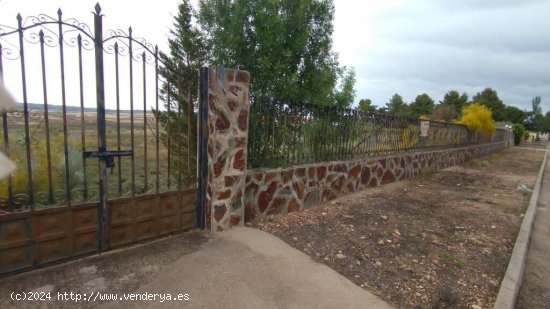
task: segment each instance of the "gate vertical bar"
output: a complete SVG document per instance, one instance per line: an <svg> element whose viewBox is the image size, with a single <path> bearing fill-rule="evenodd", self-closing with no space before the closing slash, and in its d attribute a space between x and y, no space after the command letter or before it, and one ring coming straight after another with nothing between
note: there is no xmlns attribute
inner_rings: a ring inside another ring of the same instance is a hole
<svg viewBox="0 0 550 309"><path fill-rule="evenodd" d="M94 17L94 29L96 77L97 118L98 134L98 151L101 153L106 151L106 134L105 111L104 75L103 58L103 44L101 7L96 3ZM106 161L104 158L99 158L99 203L98 207L99 229L99 249L102 251L109 249L108 234L108 229L107 190L107 184Z"/></svg>
<svg viewBox="0 0 550 309"><path fill-rule="evenodd" d="M156 143L155 147L156 153L156 188L155 192L158 194L160 191L160 164L159 149L160 145L159 124L159 119L157 118L155 122L155 131ZM160 113L159 106L159 66L158 62L159 58L159 50L157 45L155 45L155 108L158 114Z"/></svg>
<svg viewBox="0 0 550 309"><path fill-rule="evenodd" d="M63 23L62 18L62 11L59 9L57 13L58 14L59 36L59 44L60 66L61 88L62 111L63 117L63 129L64 151L65 173L65 178L66 200L68 206L71 206L71 193L70 178L69 161L68 138L67 118L66 99L65 73L63 41L63 32L62 27Z"/></svg>
<svg viewBox="0 0 550 309"><path fill-rule="evenodd" d="M209 130L208 127L208 90L209 68L200 68L199 87L199 107L198 111L199 119L197 128L198 160L198 187L197 194L196 217L196 227L200 229L205 229L205 214L208 173L208 160L207 147Z"/></svg>
<svg viewBox="0 0 550 309"><path fill-rule="evenodd" d="M81 127L81 135L82 153L86 153L86 130L84 102L83 72L82 53L82 36L79 34L77 37L78 48L79 70L79 91L80 105ZM83 197L84 201L88 201L87 164L86 159L83 155L82 161L83 173Z"/></svg>
<svg viewBox="0 0 550 309"><path fill-rule="evenodd" d="M120 92L119 69L119 51L118 42L115 42L114 46L115 62L115 74L116 96L116 108L117 130L117 150L120 151L121 149L121 138L120 107ZM117 158L118 162L117 172L118 176L118 193L119 197L122 196L122 173L121 158L120 156Z"/></svg>
<svg viewBox="0 0 550 309"><path fill-rule="evenodd" d="M146 55L145 50L142 54L142 62L143 68L142 72L143 76L143 124L143 147L144 160L143 164L144 178L143 183L144 181L143 187L141 190L142 193L147 193L148 189L148 167L147 136L147 127L148 129L147 120L147 93L146 88L147 90L146 65Z"/></svg>
<svg viewBox="0 0 550 309"><path fill-rule="evenodd" d="M20 56L21 72L22 87L24 116L25 136L26 159L27 165L28 189L30 210L34 212L34 195L32 175L32 166L30 140L29 117L28 107L27 92L26 74L25 63L24 42L23 33L22 18L19 13L17 16L18 23L19 45Z"/></svg>
<svg viewBox="0 0 550 309"><path fill-rule="evenodd" d="M170 190L171 186L171 154L172 150L171 145L171 86L170 81L171 80L167 79L167 132L167 185L167 190Z"/></svg>
<svg viewBox="0 0 550 309"><path fill-rule="evenodd" d="M129 27L128 32L128 41L129 63L129 74L130 82L129 80L130 100L130 136L131 150L133 153L135 149L134 134L134 102L133 79L133 52L132 41L132 29L133 28ZM131 158L131 196L134 197L136 192L135 191L135 158L133 155Z"/></svg>
<svg viewBox="0 0 550 309"><path fill-rule="evenodd" d="M44 33L41 29L39 33L41 56L42 81L43 89L44 111L45 136L46 140L46 147L48 178L48 203L53 204L54 200L53 190L52 171L51 157L50 142L50 131L49 120L48 101L47 86L46 71L45 56L44 43L45 45L44 37Z"/></svg>

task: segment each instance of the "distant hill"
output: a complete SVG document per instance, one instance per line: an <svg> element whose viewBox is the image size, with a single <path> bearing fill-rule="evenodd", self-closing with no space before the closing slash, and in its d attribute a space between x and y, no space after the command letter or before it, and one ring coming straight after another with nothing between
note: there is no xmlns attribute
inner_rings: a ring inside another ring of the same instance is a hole
<svg viewBox="0 0 550 309"><path fill-rule="evenodd" d="M40 110L43 111L44 109L44 103L27 103L28 109ZM62 105L48 104L48 112L62 112ZM78 113L81 111L80 107L74 106L67 106L65 110L69 113ZM96 108L84 107L84 112L91 112L95 113L97 110ZM116 110L112 109L106 109L106 114L116 114ZM144 110L134 110L134 114L138 114L142 115ZM22 110L24 106L23 103L17 103L17 107ZM130 110L120 110L121 113L130 113Z"/></svg>

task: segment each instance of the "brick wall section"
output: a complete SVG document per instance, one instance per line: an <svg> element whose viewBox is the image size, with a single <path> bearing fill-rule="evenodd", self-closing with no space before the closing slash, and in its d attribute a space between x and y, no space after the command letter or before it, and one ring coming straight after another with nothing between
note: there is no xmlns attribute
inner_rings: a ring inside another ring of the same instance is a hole
<svg viewBox="0 0 550 309"><path fill-rule="evenodd" d="M235 225L244 225L244 211L243 194L246 176L248 128L249 96L249 85L250 77L248 72L223 68L218 66L211 66L208 72L208 139L207 144L208 166L208 173L206 199L205 205L206 229L213 231L221 231Z"/></svg>
<svg viewBox="0 0 550 309"><path fill-rule="evenodd" d="M410 153L360 160L319 163L295 166L289 168L248 170L246 174L246 186L244 196L246 222L260 216L297 211L322 204L337 197L366 188L378 186L397 181L413 178L419 175L423 169L440 169L464 163L473 158L503 149L509 144L508 141L460 148L426 152Z"/></svg>

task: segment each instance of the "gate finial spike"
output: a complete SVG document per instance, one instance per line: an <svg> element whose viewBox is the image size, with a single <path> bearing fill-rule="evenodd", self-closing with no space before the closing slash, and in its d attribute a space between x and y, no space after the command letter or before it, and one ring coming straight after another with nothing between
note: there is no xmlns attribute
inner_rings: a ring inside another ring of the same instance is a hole
<svg viewBox="0 0 550 309"><path fill-rule="evenodd" d="M97 4L96 2L95 8L96 14L99 15L101 11L101 7L98 2Z"/></svg>
<svg viewBox="0 0 550 309"><path fill-rule="evenodd" d="M20 13L18 13L16 17L18 21L21 21L22 19L22 17Z"/></svg>
<svg viewBox="0 0 550 309"><path fill-rule="evenodd" d="M60 18L62 14L62 13L61 9L60 8L57 10L57 14Z"/></svg>

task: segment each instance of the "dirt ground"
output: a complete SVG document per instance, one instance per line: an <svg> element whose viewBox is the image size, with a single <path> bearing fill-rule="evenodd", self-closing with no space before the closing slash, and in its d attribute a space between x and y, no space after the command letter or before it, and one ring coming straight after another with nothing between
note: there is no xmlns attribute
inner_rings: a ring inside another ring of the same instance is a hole
<svg viewBox="0 0 550 309"><path fill-rule="evenodd" d="M0 278L0 308L90 308L100 305L101 301L89 302L60 301L56 300L58 293L86 293L95 292L118 293L131 293L156 276L159 271L182 256L194 252L209 239L209 235L200 231L191 231L186 233L168 237L155 241L129 248L125 248L54 266L4 278ZM14 301L10 299L11 292L42 292L45 296L49 291L52 299L47 301Z"/></svg>
<svg viewBox="0 0 550 309"><path fill-rule="evenodd" d="M545 152L519 148L511 149L473 160L466 164L436 172L425 172L420 178L366 190L332 201L326 205L287 215L274 215L255 221L250 225L271 233L320 262L334 269L358 285L377 294L399 308L491 308L506 270L523 216Z"/></svg>

